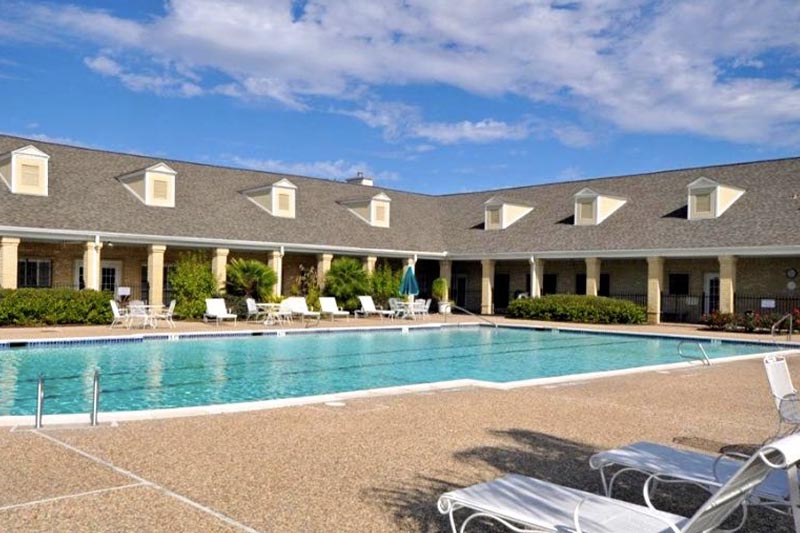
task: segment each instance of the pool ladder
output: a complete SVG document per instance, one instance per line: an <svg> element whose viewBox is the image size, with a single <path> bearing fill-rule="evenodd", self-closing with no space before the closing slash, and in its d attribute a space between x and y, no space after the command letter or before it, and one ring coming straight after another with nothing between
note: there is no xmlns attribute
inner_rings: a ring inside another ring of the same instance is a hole
<svg viewBox="0 0 800 533"><path fill-rule="evenodd" d="M92 402L90 416L90 426L98 426L98 417L100 390L100 371L95 369L93 376ZM40 430L43 426L44 402L44 378L40 373L37 383L37 398L34 427Z"/></svg>
<svg viewBox="0 0 800 533"><path fill-rule="evenodd" d="M467 314L486 322L495 328L498 328L498 324L481 315L476 314L462 307L458 306L454 304L450 304L451 309L456 309L461 311ZM446 323L447 317L449 313L444 313Z"/></svg>
<svg viewBox="0 0 800 533"><path fill-rule="evenodd" d="M682 350L682 345L688 342L692 342L694 341L683 340L679 342L677 348L678 356L684 359L695 360L701 361L703 365L710 366L711 362L705 350L700 342L695 342L695 343L699 349L701 355L685 354Z"/></svg>
<svg viewBox="0 0 800 533"><path fill-rule="evenodd" d="M776 337L777 328L784 322L788 322L788 336L787 340L791 343L792 339L794 320L794 315L790 312L783 316L771 326L771 337L774 344L778 344Z"/></svg>

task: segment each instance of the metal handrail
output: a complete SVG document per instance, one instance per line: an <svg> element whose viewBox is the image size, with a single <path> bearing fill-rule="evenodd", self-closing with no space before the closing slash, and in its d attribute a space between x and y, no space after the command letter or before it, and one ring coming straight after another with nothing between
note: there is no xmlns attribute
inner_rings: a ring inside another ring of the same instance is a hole
<svg viewBox="0 0 800 533"><path fill-rule="evenodd" d="M99 397L100 395L100 371L96 369L93 376L93 383L92 402L90 416L90 426L98 426ZM37 385L36 408L34 425L35 429L41 429L43 425L44 382L44 377L40 374L37 381Z"/></svg>
<svg viewBox="0 0 800 533"><path fill-rule="evenodd" d="M711 362L705 350L700 342L695 342L701 352L702 356L684 354L681 349L683 344L687 342L693 342L688 340L681 340L677 347L677 351L680 358L686 359L697 360L701 361L705 365L710 366Z"/></svg>
<svg viewBox="0 0 800 533"><path fill-rule="evenodd" d="M788 319L788 341L792 340L794 316L791 312L783 316L771 326L771 337L773 342L777 344L777 340L775 338L777 329L779 325Z"/></svg>
<svg viewBox="0 0 800 533"><path fill-rule="evenodd" d="M37 387L37 398L35 420L35 429L42 429L43 404L44 398L44 380L42 375L40 374L38 378Z"/></svg>
<svg viewBox="0 0 800 533"><path fill-rule="evenodd" d="M498 328L498 324L490 320L484 316L476 314L462 307L458 306L454 304L450 304L450 309L457 309L467 314L475 317L486 322L491 325L495 328ZM447 315L450 313L445 313L445 323L447 320Z"/></svg>
<svg viewBox="0 0 800 533"><path fill-rule="evenodd" d="M99 406L100 386L100 373L98 369L96 369L93 376L93 382L92 405L90 415L90 426L98 426L98 410Z"/></svg>

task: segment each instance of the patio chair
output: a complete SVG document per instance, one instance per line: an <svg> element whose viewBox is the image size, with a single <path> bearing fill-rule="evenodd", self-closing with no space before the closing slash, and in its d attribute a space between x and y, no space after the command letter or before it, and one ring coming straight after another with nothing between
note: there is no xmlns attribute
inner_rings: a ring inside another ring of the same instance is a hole
<svg viewBox="0 0 800 533"><path fill-rule="evenodd" d="M262 321L266 319L268 313L266 311L259 309L254 298L247 298L245 299L247 313L246 318L246 322L255 321Z"/></svg>
<svg viewBox="0 0 800 533"><path fill-rule="evenodd" d="M225 307L225 302L223 298L209 298L205 300L206 306L206 311L203 316L204 323L213 319L218 326L225 319L233 320L235 325L237 321L237 315L233 313Z"/></svg>
<svg viewBox="0 0 800 533"><path fill-rule="evenodd" d="M354 311L356 316L360 315L366 318L367 317L376 315L382 318L385 317L393 318L395 316L395 312L391 310L385 310L376 308L372 296L358 296L362 309Z"/></svg>
<svg viewBox="0 0 800 533"><path fill-rule="evenodd" d="M314 319L318 325L321 316L320 312L310 311L308 308L307 303L304 297L290 297L281 302L281 306L285 306L290 310L292 315L299 317L305 321L306 325L308 325L308 319Z"/></svg>
<svg viewBox="0 0 800 533"><path fill-rule="evenodd" d="M335 321L335 317L345 317L345 319L349 320L350 313L339 307L335 298L333 297L321 297L319 298L321 310L321 315L330 316L332 321Z"/></svg>
<svg viewBox="0 0 800 533"><path fill-rule="evenodd" d="M120 324L124 326L127 325L128 315L126 311L121 311L117 302L113 298L110 302L112 313L112 322L109 329L113 329L115 325Z"/></svg>
<svg viewBox="0 0 800 533"><path fill-rule="evenodd" d="M591 468L599 471L605 496L612 497L615 483L621 475L632 472L646 475L648 480L643 487L643 496L646 503L650 506L656 483L663 482L671 484L690 484L698 486L712 494L732 478L742 466L742 460L748 457L741 454L728 452L716 456L699 452L680 449L650 442L638 442L627 446L597 453L590 458L589 463ZM773 471L754 489L746 504L752 506L761 506L790 515L795 506L792 502L794 497L790 485L798 486L796 468L789 468L787 472ZM612 469L614 474L608 476Z"/></svg>
<svg viewBox="0 0 800 533"><path fill-rule="evenodd" d="M778 414L778 427L775 435L779 436L785 433L793 433L800 429L800 400L796 389L793 385L788 366L785 357L779 353L765 356L764 363L767 377ZM784 424L788 427L786 431L782 431Z"/></svg>
<svg viewBox="0 0 800 533"><path fill-rule="evenodd" d="M155 327L155 325L149 312L143 301L139 300L134 300L129 303L128 310L128 315L127 326L129 330L136 322L143 328L149 326Z"/></svg>
<svg viewBox="0 0 800 533"><path fill-rule="evenodd" d="M442 495L438 502L439 512L448 515L454 533L463 533L470 522L477 518L492 519L515 531L558 533L571 531L577 533L703 533L717 530L728 517L749 498L755 487L765 480L774 469L790 469L800 460L800 435L791 435L764 446L746 462L689 518L657 510L653 508L617 500L521 475L511 474L499 479L448 492ZM472 511L458 530L454 513L461 509Z"/></svg>
<svg viewBox="0 0 800 533"><path fill-rule="evenodd" d="M152 316L152 320L154 321L154 327L158 320L163 320L167 323L170 328L176 328L175 324L173 320L174 311L176 306L176 301L177 300L173 299L165 310Z"/></svg>

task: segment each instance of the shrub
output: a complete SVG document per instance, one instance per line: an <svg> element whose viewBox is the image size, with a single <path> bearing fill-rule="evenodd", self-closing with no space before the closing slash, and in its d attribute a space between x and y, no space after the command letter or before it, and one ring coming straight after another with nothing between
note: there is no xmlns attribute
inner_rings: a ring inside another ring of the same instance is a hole
<svg viewBox="0 0 800 533"><path fill-rule="evenodd" d="M605 324L640 324L646 321L645 308L629 301L602 297L575 295L549 295L538 298L524 298L515 300L509 304L507 316L511 318L518 318L573 322Z"/></svg>
<svg viewBox="0 0 800 533"><path fill-rule="evenodd" d="M438 278L433 281L432 286L432 296L438 301L443 301L448 291L448 284L446 279L442 278Z"/></svg>
<svg viewBox="0 0 800 533"><path fill-rule="evenodd" d="M361 308L357 296L368 294L370 290L370 280L361 262L356 259L348 257L342 257L333 261L330 269L326 274L324 291L325 295L337 297L337 303L347 310L353 310Z"/></svg>
<svg viewBox="0 0 800 533"><path fill-rule="evenodd" d="M305 267L300 264L300 273L295 279L289 291L291 296L301 296L305 297L309 309L319 310L319 297L321 293L317 278L317 273L314 267Z"/></svg>
<svg viewBox="0 0 800 533"><path fill-rule="evenodd" d="M744 330L745 332L766 333L770 333L773 325L782 318L783 314L771 312L763 314L755 312L746 312L742 314L732 313L722 313L715 311L703 315L700 320L701 324L712 330ZM800 312L796 309L793 313L795 322L794 329L798 331L800 324ZM780 332L787 331L789 324L783 321L777 329Z"/></svg>
<svg viewBox="0 0 800 533"><path fill-rule="evenodd" d="M254 298L258 301L264 301L268 299L277 280L277 276L272 268L260 261L252 259L242 259L238 258L232 260L227 268L227 281L228 293L234 295Z"/></svg>
<svg viewBox="0 0 800 533"><path fill-rule="evenodd" d="M172 293L176 300L176 306L175 315L182 318L201 318L205 311L205 299L213 297L217 294L216 280L211 270L210 259L202 253L188 252L180 256L169 276L169 282L172 289Z"/></svg>
<svg viewBox="0 0 800 533"><path fill-rule="evenodd" d="M378 266L370 278L371 293L376 304L385 308L388 304L389 298L393 298L400 297L400 287L402 274L402 270L394 271L388 263L384 263Z"/></svg>
<svg viewBox="0 0 800 533"><path fill-rule="evenodd" d="M111 322L112 314L109 302L113 297L111 293L86 290L64 289L19 289L0 291L0 325L34 326L64 324L107 324Z"/></svg>

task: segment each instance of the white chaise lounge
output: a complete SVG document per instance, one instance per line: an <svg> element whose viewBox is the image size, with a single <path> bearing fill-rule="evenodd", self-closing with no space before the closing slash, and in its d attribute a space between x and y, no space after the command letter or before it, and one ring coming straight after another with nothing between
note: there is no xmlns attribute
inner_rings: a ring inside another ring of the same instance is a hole
<svg viewBox="0 0 800 533"><path fill-rule="evenodd" d="M734 476L744 463L728 455L711 455L699 452L684 450L650 442L639 442L627 446L598 453L591 457L589 463L591 468L599 471L605 495L612 498L615 482L624 474L634 472L645 474L647 479L643 486L643 496L648 505L651 500L654 482L664 481L697 485L712 493L717 490ZM796 471L791 468L786 472L773 471L753 491L747 505L763 506L790 514L792 509L790 483L791 477L794 476L794 484L798 484Z"/></svg>
<svg viewBox="0 0 800 533"><path fill-rule="evenodd" d="M220 298L210 298L205 300L206 304L206 311L203 318L205 323L206 322L213 319L218 326L223 320L233 320L235 325L237 319L237 315L226 308L224 299Z"/></svg>
<svg viewBox="0 0 800 533"><path fill-rule="evenodd" d="M308 325L308 319L315 320L317 324L320 320L321 314L318 312L309 310L306 301L304 297L289 297L281 302L281 308L290 310L292 315L297 316L306 321L306 325Z"/></svg>
<svg viewBox="0 0 800 533"><path fill-rule="evenodd" d="M774 469L787 469L795 466L800 459L800 435L791 435L764 446L737 470L724 485L714 492L691 518L685 517L528 477L514 474L492 481L445 493L439 498L438 506L440 513L449 515L453 533L463 533L470 522L477 518L490 518L516 531L548 533L705 533L716 530L730 514L746 501L755 487L765 480ZM462 509L471 512L458 528L455 513Z"/></svg>
<svg viewBox="0 0 800 533"><path fill-rule="evenodd" d="M340 308L337 303L336 298L332 297L320 297L319 300L321 309L320 313L324 316L331 316L331 321L335 321L335 318L340 317L344 317L345 319L349 319L350 313Z"/></svg>
<svg viewBox="0 0 800 533"><path fill-rule="evenodd" d="M362 307L361 309L355 311L355 316L360 316L367 317L376 315L382 317L380 318L387 317L393 318L395 314L395 311L389 310L377 309L373 300L372 296L358 296L360 302Z"/></svg>

